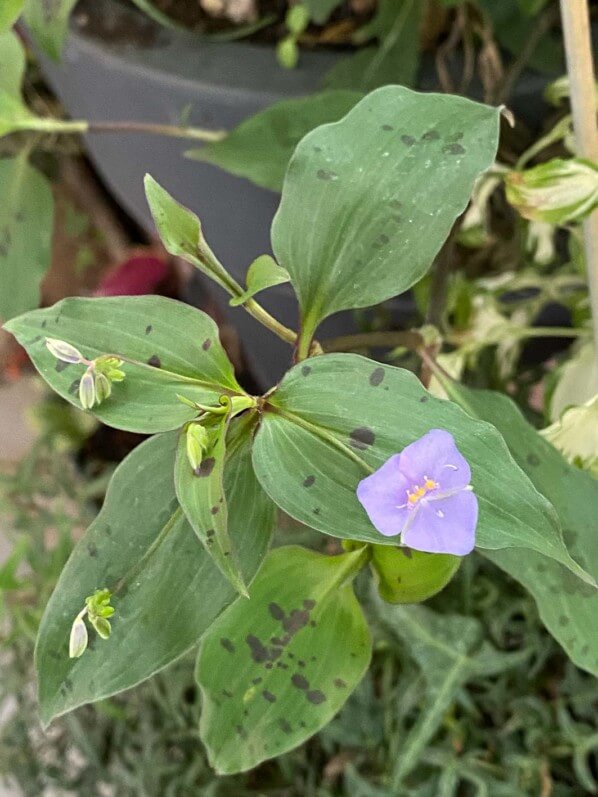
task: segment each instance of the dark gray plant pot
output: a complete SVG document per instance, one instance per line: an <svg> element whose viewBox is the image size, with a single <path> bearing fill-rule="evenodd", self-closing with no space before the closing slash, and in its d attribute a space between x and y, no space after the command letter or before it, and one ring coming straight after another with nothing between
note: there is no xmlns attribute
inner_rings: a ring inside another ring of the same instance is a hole
<svg viewBox="0 0 598 797"><path fill-rule="evenodd" d="M323 74L336 60L330 53L306 53L295 71L279 68L273 49L240 42L214 43L189 34L161 29L134 11L111 0L94 0L89 15L84 4L77 9L60 65L42 58L43 70L71 117L92 120L131 120L176 124L187 107L191 106L189 124L212 129L229 129L256 112L281 99L309 93L318 88ZM201 218L207 240L223 262L242 283L249 263L259 255L270 251L269 228L280 197L209 165L183 158L184 153L194 142L132 133L115 134L86 135L86 147L99 173L121 206L151 234L155 230L143 193L143 177L147 171ZM230 309L222 292L214 288L239 332L255 376L265 387L273 384L290 364L291 350L240 309ZM285 324L296 327L297 305L288 286L272 289L260 298L264 305ZM328 334L344 334L353 328L352 314L344 314L329 322ZM90 27L103 29L102 38L90 34ZM197 299L200 285L195 284L189 299ZM127 30L127 40L118 35Z"/></svg>

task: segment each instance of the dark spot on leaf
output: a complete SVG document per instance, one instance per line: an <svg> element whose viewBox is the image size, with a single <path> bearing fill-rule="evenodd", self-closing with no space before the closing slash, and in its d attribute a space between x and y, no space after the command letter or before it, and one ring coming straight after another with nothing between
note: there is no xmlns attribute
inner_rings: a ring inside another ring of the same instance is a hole
<svg viewBox="0 0 598 797"><path fill-rule="evenodd" d="M296 634L300 630L306 626L309 622L309 612L295 609L291 611L289 616L285 617L282 621L283 626L285 630L292 635Z"/></svg>
<svg viewBox="0 0 598 797"><path fill-rule="evenodd" d="M366 449L374 443L375 439L375 435L373 431L366 427L360 427L355 429L350 433L349 438L350 445L355 448L362 450Z"/></svg>
<svg viewBox="0 0 598 797"><path fill-rule="evenodd" d="M286 670L287 668L288 670L288 665L283 662L278 661L276 664L277 668Z"/></svg>
<svg viewBox="0 0 598 797"><path fill-rule="evenodd" d="M565 542L568 547L574 546L577 540L578 534L574 530L568 529L563 529L563 537Z"/></svg>
<svg viewBox="0 0 598 797"><path fill-rule="evenodd" d="M145 330L145 334L147 335L151 333L153 329L153 326L150 324L146 326Z"/></svg>
<svg viewBox="0 0 598 797"><path fill-rule="evenodd" d="M318 153L322 152L322 148L318 146L314 146L313 149L314 152Z"/></svg>
<svg viewBox="0 0 598 797"><path fill-rule="evenodd" d="M401 135L401 140L405 145L409 147L413 146L416 142L416 140L413 136L407 135Z"/></svg>
<svg viewBox="0 0 598 797"><path fill-rule="evenodd" d="M223 689L222 691L223 695L227 698L229 698L233 697L233 693L226 689Z"/></svg>
<svg viewBox="0 0 598 797"><path fill-rule="evenodd" d="M212 342L211 339L207 338L202 344L202 348L204 351L208 351L211 346Z"/></svg>
<svg viewBox="0 0 598 797"><path fill-rule="evenodd" d="M294 686L299 689L304 690L309 689L309 682L304 676L299 673L296 673L291 676L291 681Z"/></svg>
<svg viewBox="0 0 598 797"><path fill-rule="evenodd" d="M210 511L212 515L216 515L219 511L220 507L217 505L213 506L212 506Z"/></svg>
<svg viewBox="0 0 598 797"><path fill-rule="evenodd" d="M305 728L307 727L305 721L301 720L299 724L300 724L300 727Z"/></svg>
<svg viewBox="0 0 598 797"><path fill-rule="evenodd" d="M382 367L378 367L370 374L369 381L370 385L376 387L380 385L384 379L385 375L385 371Z"/></svg>
<svg viewBox="0 0 598 797"><path fill-rule="evenodd" d="M161 361L157 354L153 354L147 361L148 364L153 367L160 368L161 366Z"/></svg>
<svg viewBox="0 0 598 797"><path fill-rule="evenodd" d="M420 403L426 403L429 399L429 397L425 395L419 399Z"/></svg>
<svg viewBox="0 0 598 797"><path fill-rule="evenodd" d="M406 558L411 559L412 557L412 549L406 546L400 546L400 550Z"/></svg>
<svg viewBox="0 0 598 797"><path fill-rule="evenodd" d="M546 570L546 565L545 565L541 563L536 566L536 568L537 572L542 573L544 573Z"/></svg>
<svg viewBox="0 0 598 797"><path fill-rule="evenodd" d="M306 477L303 482L303 486L307 488L311 487L314 484L315 480L315 476L313 475L309 475L311 476Z"/></svg>
<svg viewBox="0 0 598 797"><path fill-rule="evenodd" d="M526 459L527 463L531 466L537 466L540 464L540 460L538 456L533 453L531 453L527 455Z"/></svg>
<svg viewBox="0 0 598 797"><path fill-rule="evenodd" d="M431 129L422 135L422 140L427 141L433 141L437 140L441 137L440 136L437 130L433 129Z"/></svg>
<svg viewBox="0 0 598 797"><path fill-rule="evenodd" d="M72 691L73 687L73 683L71 679L67 677L64 681L64 685L65 687L68 691Z"/></svg>
<svg viewBox="0 0 598 797"><path fill-rule="evenodd" d="M394 199L389 202L389 206L395 210L399 210L403 207L403 203L399 200L398 199Z"/></svg>
<svg viewBox="0 0 598 797"><path fill-rule="evenodd" d="M230 653L234 654L236 650L234 643L230 639L226 638L220 638L220 642L223 648Z"/></svg>
<svg viewBox="0 0 598 797"><path fill-rule="evenodd" d="M252 680L252 684L257 685L261 683L262 682L262 678L261 677L257 677L253 679Z"/></svg>
<svg viewBox="0 0 598 797"><path fill-rule="evenodd" d="M326 169L319 169L317 172L318 179L329 181L338 178L338 175L334 171Z"/></svg>
<svg viewBox="0 0 598 797"><path fill-rule="evenodd" d="M387 131L391 131L394 129L392 125L387 124L383 124L382 126L382 130Z"/></svg>
<svg viewBox="0 0 598 797"><path fill-rule="evenodd" d="M271 661L269 661L265 664L265 668L269 670L271 670L273 667L273 665Z"/></svg>
<svg viewBox="0 0 598 797"><path fill-rule="evenodd" d="M289 659L293 659L294 658L294 654L291 652L289 652L288 655Z"/></svg>
<svg viewBox="0 0 598 797"><path fill-rule="evenodd" d="M216 461L214 457L208 457L202 461L198 467L194 469L194 474L199 477L208 477L212 472L215 465Z"/></svg>
<svg viewBox="0 0 598 797"><path fill-rule="evenodd" d="M292 727L289 722L285 719L284 718L280 720L279 721L279 726L283 732L283 733L288 734L292 733Z"/></svg>
<svg viewBox="0 0 598 797"><path fill-rule="evenodd" d="M44 329L46 328L47 324L47 320L43 320L41 324L41 328Z"/></svg>
<svg viewBox="0 0 598 797"><path fill-rule="evenodd" d="M320 514L321 510L321 509L317 507L313 509L313 514L318 515Z"/></svg>
<svg viewBox="0 0 598 797"><path fill-rule="evenodd" d="M268 609L271 615L274 619L278 621L282 621L285 617L285 613L283 609L279 605L275 603L269 603Z"/></svg>
<svg viewBox="0 0 598 797"><path fill-rule="evenodd" d="M242 725L235 725L235 730L240 737L244 740L247 739L247 733L243 727Z"/></svg>
<svg viewBox="0 0 598 797"><path fill-rule="evenodd" d="M269 660L269 654L268 650L256 636L252 635L247 635L246 641L250 649L252 660L257 663L262 663Z"/></svg>
<svg viewBox="0 0 598 797"><path fill-rule="evenodd" d="M381 233L377 238L372 245L375 248L381 248L389 243L389 238L385 233Z"/></svg>
<svg viewBox="0 0 598 797"><path fill-rule="evenodd" d="M80 379L75 379L71 384L69 387L68 392L71 395L77 395L79 389Z"/></svg>
<svg viewBox="0 0 598 797"><path fill-rule="evenodd" d="M559 626L564 627L568 625L569 623L569 617L563 615L559 617Z"/></svg>
<svg viewBox="0 0 598 797"><path fill-rule="evenodd" d="M299 667L304 668L305 668L306 664L304 660L298 660L297 663Z"/></svg>
<svg viewBox="0 0 598 797"><path fill-rule="evenodd" d="M315 628L317 624L316 623L317 622L313 621L314 620L310 621L310 627L311 627ZM315 660L315 656L314 659L312 660Z"/></svg>
<svg viewBox="0 0 598 797"><path fill-rule="evenodd" d="M55 371L59 373L65 370L70 365L72 364L59 360L55 363Z"/></svg>
<svg viewBox="0 0 598 797"><path fill-rule="evenodd" d="M272 703L276 702L276 696L268 690L263 690L262 695L266 701Z"/></svg>
<svg viewBox="0 0 598 797"><path fill-rule="evenodd" d="M446 140L448 142L454 142L459 141L464 138L464 133L465 132L461 131L447 137Z"/></svg>
<svg viewBox="0 0 598 797"><path fill-rule="evenodd" d="M314 705L318 705L326 701L326 696L322 691L318 690L312 690L307 692L306 696L308 701Z"/></svg>
<svg viewBox="0 0 598 797"><path fill-rule="evenodd" d="M97 557L98 553L98 550L94 543L88 543L87 546L87 550L89 554L89 556L93 558Z"/></svg>
<svg viewBox="0 0 598 797"><path fill-rule="evenodd" d="M304 377L308 376L311 372L311 370L312 370L310 366L304 365L301 370L301 372Z"/></svg>
<svg viewBox="0 0 598 797"><path fill-rule="evenodd" d="M316 603L314 600L310 599L304 599L303 604L304 608L310 611L314 608L315 608Z"/></svg>
<svg viewBox="0 0 598 797"><path fill-rule="evenodd" d="M442 152L446 154L457 155L464 154L466 150L461 144L457 143L447 144L447 145L443 147Z"/></svg>
<svg viewBox="0 0 598 797"><path fill-rule="evenodd" d="M347 686L346 682L343 679L339 678L335 678L333 684L338 688L346 688Z"/></svg>

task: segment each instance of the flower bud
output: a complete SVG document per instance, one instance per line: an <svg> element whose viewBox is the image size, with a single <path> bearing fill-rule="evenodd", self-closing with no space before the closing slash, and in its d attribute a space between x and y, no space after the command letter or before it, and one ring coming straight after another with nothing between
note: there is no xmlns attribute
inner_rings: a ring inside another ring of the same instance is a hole
<svg viewBox="0 0 598 797"><path fill-rule="evenodd" d="M87 410L92 408L95 404L96 398L95 380L93 371L92 369L88 369L81 379L79 387L79 399L83 409Z"/></svg>
<svg viewBox="0 0 598 797"><path fill-rule="evenodd" d="M507 199L519 212L523 217L533 221L542 221L557 225L562 225L585 218L598 204L598 169L589 161L576 158L566 160L556 159L524 171L513 171L507 174L505 179Z"/></svg>
<svg viewBox="0 0 598 797"><path fill-rule="evenodd" d="M72 364L77 364L83 362L84 359L79 351L72 345L64 341L51 338L46 338L46 346L52 355L61 361Z"/></svg>
<svg viewBox="0 0 598 797"><path fill-rule="evenodd" d="M79 658L85 651L88 644L88 632L84 621L80 615L78 615L73 622L71 629L69 641L69 658Z"/></svg>
<svg viewBox="0 0 598 797"><path fill-rule="evenodd" d="M97 373L95 376L95 390L97 403L99 404L110 396L112 389L111 382L105 374L101 373Z"/></svg>
<svg viewBox="0 0 598 797"><path fill-rule="evenodd" d="M192 423L187 426L186 435L186 447L187 457L193 471L196 472L202 462L203 456L209 445L209 436L207 431L204 427L197 423Z"/></svg>

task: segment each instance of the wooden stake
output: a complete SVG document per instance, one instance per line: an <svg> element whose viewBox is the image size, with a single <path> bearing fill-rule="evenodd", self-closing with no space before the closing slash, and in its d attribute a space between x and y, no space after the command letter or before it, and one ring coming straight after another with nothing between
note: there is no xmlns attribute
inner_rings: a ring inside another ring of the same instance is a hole
<svg viewBox="0 0 598 797"><path fill-rule="evenodd" d="M578 156L598 163L598 130L596 114L596 95L588 0L560 0L561 13L570 86L570 96L577 152ZM584 241L594 336L596 357L598 358L598 209L586 219L583 225Z"/></svg>

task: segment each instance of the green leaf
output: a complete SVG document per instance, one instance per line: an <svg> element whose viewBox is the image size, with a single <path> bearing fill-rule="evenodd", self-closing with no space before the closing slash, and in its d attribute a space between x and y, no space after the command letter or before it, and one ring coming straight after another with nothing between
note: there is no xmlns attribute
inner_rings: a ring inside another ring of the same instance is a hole
<svg viewBox="0 0 598 797"><path fill-rule="evenodd" d="M0 19L0 135L2 135L3 119L4 114L2 96L4 92L13 97L20 98L22 81L25 68L25 55L23 47L17 35L11 30L3 30Z"/></svg>
<svg viewBox="0 0 598 797"><path fill-rule="evenodd" d="M524 419L516 405L507 396L489 391L476 391L456 384L451 388L472 414L493 423L503 435L514 458L529 477L536 488L548 498L558 513L564 532L565 539L574 557L594 578L598 580L598 484L595 478L571 465ZM598 592L574 577L558 563L531 551L521 558L516 551L504 550L483 553L521 583L534 597L544 624L577 666L598 676Z"/></svg>
<svg viewBox="0 0 598 797"><path fill-rule="evenodd" d="M310 19L317 25L325 25L333 10L340 6L343 0L302 0L301 4L308 10Z"/></svg>
<svg viewBox="0 0 598 797"><path fill-rule="evenodd" d="M177 399L178 394L202 404L218 404L219 396L243 393L233 374L233 369L220 343L216 324L206 314L176 301L157 296L66 299L50 308L35 311L15 319L5 326L26 349L38 371L56 392L79 408L78 384L85 370L85 365L69 365L56 360L45 346L45 337L54 338L71 344L90 360L104 354L113 354L124 360L125 379L113 385L111 397L92 410L100 420L114 427L142 433L151 433L175 429L193 418L198 412Z"/></svg>
<svg viewBox="0 0 598 797"><path fill-rule="evenodd" d="M78 0L25 0L24 7L24 19L38 46L48 55L55 60L59 60L67 33L70 14Z"/></svg>
<svg viewBox="0 0 598 797"><path fill-rule="evenodd" d="M42 619L36 650L41 715L44 723L82 704L108 697L143 681L190 649L225 607L235 599L236 593L203 549L177 504L173 476L177 436L172 433L152 438L137 448L118 468L112 480L102 510L73 551ZM249 583L260 565L267 548L272 521L272 508L250 470L250 428L242 427L242 441L228 465L226 489L229 502L229 529L242 557L244 579ZM115 611L109 641L90 639L89 649L77 660L67 658L70 625L92 591L109 587Z"/></svg>
<svg viewBox="0 0 598 797"><path fill-rule="evenodd" d="M363 614L347 579L364 561L364 551L329 557L296 547L282 547L271 552L251 588L249 601L238 601L210 630L202 642L197 665L197 678L203 697L200 732L212 765L220 775L243 771L295 747L326 725L342 706L365 672L371 656L371 639Z"/></svg>
<svg viewBox="0 0 598 797"><path fill-rule="evenodd" d="M308 337L324 318L340 310L369 306L405 291L426 273L455 221L467 205L476 177L491 165L496 154L500 110L453 96L417 93L398 86L386 86L365 97L342 121L318 128L302 139L291 161L285 181L281 203L272 227L272 245L278 263L288 270L300 301L304 333Z"/></svg>
<svg viewBox="0 0 598 797"><path fill-rule="evenodd" d="M420 763L422 754L440 726L449 707L455 702L462 687L473 678L495 675L521 663L526 657L526 653L502 653L483 640L483 628L476 619L456 615L438 614L423 606L402 607L389 605L377 600L375 604L376 612L384 627L397 637L419 666L426 681L426 702L419 712L416 722L398 750L392 781L393 793L398 793L398 789L406 776Z"/></svg>
<svg viewBox="0 0 598 797"><path fill-rule="evenodd" d="M487 423L475 421L452 402L439 400L429 395L410 371L382 365L357 355L333 354L315 357L292 368L265 405L261 425L254 442L253 459L256 473L266 492L288 514L307 525L331 536L396 546L396 539L382 537L370 522L356 496L357 483L393 455L434 428L444 428L454 435L458 448L472 467L472 484L480 506L475 545L484 549L521 548L538 551L565 564L582 578L592 581L570 557L562 539L558 518L549 502L538 492L512 458L499 432Z"/></svg>
<svg viewBox="0 0 598 797"><path fill-rule="evenodd" d="M399 5L396 0L381 0L377 14L371 22L358 31L355 37L360 43L374 37L379 40L378 45L361 49L353 55L340 61L326 76L325 85L334 89L356 89L366 92L388 84L414 85L419 65L420 41L420 32L425 5L418 0L400 0Z"/></svg>
<svg viewBox="0 0 598 797"><path fill-rule="evenodd" d="M184 428L179 436L175 470L175 487L178 500L187 518L205 549L225 576L236 590L247 597L247 589L243 579L236 552L233 547L228 531L228 510L224 488L224 481L226 449L226 435L229 423L229 416L220 416L215 424L207 427L212 442L207 449L201 463L193 470L187 454L187 432Z"/></svg>
<svg viewBox="0 0 598 797"><path fill-rule="evenodd" d="M403 547L392 547L385 545L372 545L371 550L371 566L376 576L378 591L381 597L389 603L417 603L427 600L444 588L456 573L462 558L447 554L430 554Z"/></svg>
<svg viewBox="0 0 598 797"><path fill-rule="evenodd" d="M262 255L255 259L249 267L246 278L247 288L240 296L232 298L229 303L232 306L237 306L245 302L257 293L270 287L288 282L290 278L288 272L276 263L274 259L268 255Z"/></svg>
<svg viewBox="0 0 598 797"><path fill-rule="evenodd" d="M0 184L2 188L0 195L0 318L6 320L38 305L40 283L50 263L53 222L53 198L50 186L45 177L28 163L25 153L11 159L0 160Z"/></svg>
<svg viewBox="0 0 598 797"><path fill-rule="evenodd" d="M3 0L0 4L0 33L12 27L20 15L23 5L23 0Z"/></svg>
<svg viewBox="0 0 598 797"><path fill-rule="evenodd" d="M144 182L146 196L157 230L167 251L171 254L189 261L228 292L236 293L236 284L214 255L204 238L200 221L196 215L178 202L147 173Z"/></svg>
<svg viewBox="0 0 598 797"><path fill-rule="evenodd" d="M280 192L282 188L285 172L294 150L301 138L319 125L336 121L345 115L361 98L361 93L349 91L327 91L302 98L282 101L274 104L243 122L221 141L212 143L186 153L192 158L213 164L238 176L247 178L259 186Z"/></svg>

